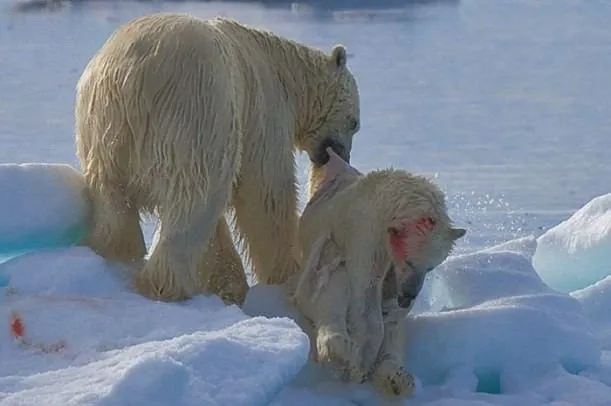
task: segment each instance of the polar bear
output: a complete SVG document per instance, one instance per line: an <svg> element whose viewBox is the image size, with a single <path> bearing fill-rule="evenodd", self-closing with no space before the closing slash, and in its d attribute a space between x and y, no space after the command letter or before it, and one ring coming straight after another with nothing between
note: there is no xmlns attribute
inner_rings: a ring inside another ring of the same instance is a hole
<svg viewBox="0 0 611 406"><path fill-rule="evenodd" d="M245 278L242 264L232 242L225 216L234 213L237 230L258 282L280 284L296 271L300 260L296 246L298 224L295 151L306 151L314 169L326 164L328 146L349 162L353 136L359 129L359 95L356 82L346 63L346 49L341 45L334 46L330 54L224 17L206 20L180 13L157 13L134 19L116 30L87 64L78 82L75 107L77 152L94 204L91 232L85 243L107 259L134 263L139 270L134 279L135 288L145 296L166 301L186 299L197 293L203 283L212 294L224 289L217 282L242 286ZM160 221L159 240L146 262L139 214L156 213ZM228 297L244 300L240 292L226 292ZM227 276L226 263L234 264L232 273Z"/></svg>
<svg viewBox="0 0 611 406"><path fill-rule="evenodd" d="M302 318L300 322L311 338L314 356L318 361L333 362L344 368L345 378L357 381L371 380L374 386L387 394L410 395L414 387L413 377L403 369L405 318L421 288L426 274L445 260L452 250L456 241L467 233L464 229L454 228L448 216L443 193L428 179L399 170L382 170L363 175L329 150L330 160L324 168L325 177L318 179L318 189L308 203L301 217L299 235L304 261L303 269L287 281L288 294Z"/></svg>

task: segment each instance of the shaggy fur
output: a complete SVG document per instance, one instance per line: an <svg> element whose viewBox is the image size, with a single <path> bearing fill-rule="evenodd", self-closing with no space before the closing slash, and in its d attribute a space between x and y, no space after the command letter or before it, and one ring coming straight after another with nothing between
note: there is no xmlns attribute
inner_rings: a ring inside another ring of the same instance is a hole
<svg viewBox="0 0 611 406"><path fill-rule="evenodd" d="M287 282L288 292L303 318L302 323L312 339L313 356L320 361L332 362L344 367L346 378L358 381L368 379L385 394L408 395L413 391L413 377L403 369L404 319L421 287L426 273L444 261L451 251L456 240L464 235L465 230L452 228L442 192L427 179L398 170L382 170L363 175L333 155L326 168L326 177L319 182L319 188L306 207L300 221L300 241L305 261L300 275L296 275ZM401 242L401 253L395 250L395 241ZM422 226L422 219L432 219L433 223ZM399 237L394 234L401 230L407 231Z"/></svg>
<svg viewBox="0 0 611 406"><path fill-rule="evenodd" d="M147 297L164 300L181 300L196 294L203 281L214 294L229 288L223 286L228 265L241 269L230 278L236 291L227 295L239 298L245 282L242 265L238 262L224 216L233 208L239 236L252 263L253 273L261 283L282 283L296 271L299 260L296 245L298 217L294 151L306 151L315 167L326 163L325 147L330 145L348 159L354 133L358 130L359 100L356 82L346 66L346 50L339 44L329 54L227 19L202 20L185 14L159 13L132 20L115 31L87 65L78 83L75 109L77 151L94 203L93 228L86 243L107 259L143 264L135 279L136 288ZM146 251L138 218L141 212L157 214L161 223L159 241L147 262L141 262ZM225 248L209 253L209 246Z"/></svg>

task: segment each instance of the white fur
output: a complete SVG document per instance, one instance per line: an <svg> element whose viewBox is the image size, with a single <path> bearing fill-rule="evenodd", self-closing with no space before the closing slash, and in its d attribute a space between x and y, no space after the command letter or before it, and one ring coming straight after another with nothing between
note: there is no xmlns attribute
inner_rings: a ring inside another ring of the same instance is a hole
<svg viewBox="0 0 611 406"><path fill-rule="evenodd" d="M130 21L116 30L87 65L78 83L75 112L77 151L94 203L92 232L86 243L106 258L142 264L145 248L139 221L139 213L157 213L161 222L158 244L135 279L137 289L149 297L166 300L185 299L199 291L203 281L225 281L241 287L245 281L242 264L234 272L226 269L227 263L237 265L235 248L229 248L232 243L224 216L230 208L234 210L237 229L253 265L253 271L259 282L282 283L296 271L299 260L296 245L298 216L294 152L305 151L313 158L326 136L333 135L349 150L355 130L349 124L359 117L359 100L355 81L345 64L345 49L338 45L328 54L261 30L250 28L228 19L202 20L185 14L157 13ZM207 286L213 293L222 290L220 286ZM220 246L228 248L216 252L208 246ZM242 293L233 292L239 303ZM228 272L228 278L217 275Z"/></svg>
<svg viewBox="0 0 611 406"><path fill-rule="evenodd" d="M288 292L298 310L313 325L311 337L316 348L318 360L338 363L344 367L348 378L354 380L370 379L374 385L385 393L406 395L412 393L414 382L413 377L403 370L404 319L409 310L398 306L394 276L385 274L393 260L388 241L388 226L397 218L418 219L424 216L431 216L437 219L437 225L420 258L410 258L423 269L430 269L443 261L450 252L457 237L447 213L443 193L427 179L398 170L382 170L363 175L347 166L343 172L332 167L330 161L329 172L335 174L319 180L317 192L313 195L300 220L300 241L305 261L301 274L291 279L287 285Z"/></svg>

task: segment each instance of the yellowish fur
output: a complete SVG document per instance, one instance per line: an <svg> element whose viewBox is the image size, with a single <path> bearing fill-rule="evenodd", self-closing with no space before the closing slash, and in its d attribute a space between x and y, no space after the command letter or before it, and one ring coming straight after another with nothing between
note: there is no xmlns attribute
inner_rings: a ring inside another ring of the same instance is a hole
<svg viewBox="0 0 611 406"><path fill-rule="evenodd" d="M419 269L427 270L440 264L452 250L455 241L465 231L454 229L448 216L443 193L427 179L399 170L390 169L375 171L363 176L352 169L344 169L338 176L330 178L321 174L316 181L316 188L300 220L300 242L304 261L301 273L288 280L287 291L297 309L303 317L312 340L313 356L320 361L337 363L343 367L347 379L358 381L368 379L385 394L410 395L414 387L413 377L403 369L404 319L409 309L398 307L396 275L388 270L394 262L388 240L388 226L396 219L417 220L425 216L436 219L437 224L420 256L409 258Z"/></svg>
<svg viewBox="0 0 611 406"><path fill-rule="evenodd" d="M225 220L222 217L217 226L216 237L211 240L204 261L200 270L208 271L199 276L199 280L202 284L201 289L204 291L214 291L225 303L242 305L245 299L249 288L245 276L242 262L239 254L235 247L231 238L231 232Z"/></svg>
<svg viewBox="0 0 611 406"><path fill-rule="evenodd" d="M225 267L238 266L230 237L224 233L224 216L231 207L235 210L237 230L252 261L254 276L262 283L282 283L296 271L299 259L296 244L298 219L294 151L305 151L313 158L325 137L335 136L349 151L355 129L349 124L360 118L357 86L345 63L345 49L337 45L330 54L227 19L202 20L185 14L157 13L130 21L116 30L87 65L78 83L75 109L77 154L94 202L92 230L86 243L104 257L140 265L145 252L139 216L142 212L158 214L161 225L158 244L135 278L135 286L143 295L162 300L183 300L198 292L204 280L214 294L223 290ZM235 273L230 284L237 287L229 296L240 298L244 278ZM221 257L213 260L205 254L209 246L226 247L215 254Z"/></svg>
<svg viewBox="0 0 611 406"><path fill-rule="evenodd" d="M308 172L307 195L307 202L311 199L318 190L320 186L324 179L325 175L324 167L312 167Z"/></svg>

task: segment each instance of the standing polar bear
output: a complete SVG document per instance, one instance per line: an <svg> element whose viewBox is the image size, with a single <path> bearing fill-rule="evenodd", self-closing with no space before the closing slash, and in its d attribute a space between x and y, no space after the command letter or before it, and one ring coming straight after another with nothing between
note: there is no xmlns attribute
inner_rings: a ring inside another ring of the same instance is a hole
<svg viewBox="0 0 611 406"><path fill-rule="evenodd" d="M218 283L237 287L224 294L228 301L243 302L246 282L243 268L224 217L233 208L237 231L251 260L254 275L261 283L282 283L296 271L299 261L296 243L298 225L295 151L307 151L313 168L320 167L328 161L327 146L349 161L353 135L359 130L359 97L356 81L346 65L346 50L337 44L329 54L228 19L203 20L184 14L158 13L132 20L115 31L88 64L78 82L75 108L77 151L93 201L92 227L86 243L106 259L140 263L146 252L140 224L140 212L156 213L160 219L159 241L134 278L135 288L144 295L159 300L183 300L204 289L216 294L224 288Z"/></svg>

